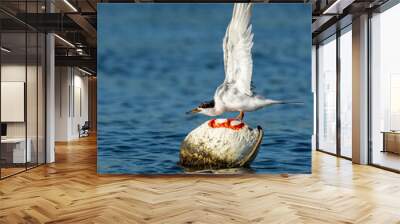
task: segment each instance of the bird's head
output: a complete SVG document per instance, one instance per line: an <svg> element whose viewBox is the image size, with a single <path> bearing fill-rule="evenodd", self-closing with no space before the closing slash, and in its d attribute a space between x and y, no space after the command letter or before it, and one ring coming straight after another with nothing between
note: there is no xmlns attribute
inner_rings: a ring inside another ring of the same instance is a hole
<svg viewBox="0 0 400 224"><path fill-rule="evenodd" d="M199 106L192 110L187 112L187 114L191 114L198 113L210 116L216 116L217 114L215 110L215 102L216 101L212 100L200 104Z"/></svg>

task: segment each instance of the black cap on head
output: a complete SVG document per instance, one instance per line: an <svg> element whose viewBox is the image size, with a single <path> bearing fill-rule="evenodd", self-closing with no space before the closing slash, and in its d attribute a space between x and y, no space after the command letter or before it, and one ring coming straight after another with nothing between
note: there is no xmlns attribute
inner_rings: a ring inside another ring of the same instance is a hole
<svg viewBox="0 0 400 224"><path fill-rule="evenodd" d="M215 105L215 101L213 100L206 102L200 104L199 107L200 108L213 108Z"/></svg>

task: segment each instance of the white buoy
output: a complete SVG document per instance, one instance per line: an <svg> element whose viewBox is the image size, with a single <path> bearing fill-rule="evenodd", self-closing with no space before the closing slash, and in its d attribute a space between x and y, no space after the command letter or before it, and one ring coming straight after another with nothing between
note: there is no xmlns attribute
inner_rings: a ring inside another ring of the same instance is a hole
<svg viewBox="0 0 400 224"><path fill-rule="evenodd" d="M250 128L247 124L235 119L213 119L204 123L189 133L183 141L180 150L180 164L185 167L199 169L212 169L233 168L249 166L256 156L263 137L263 130L259 126L255 129Z"/></svg>

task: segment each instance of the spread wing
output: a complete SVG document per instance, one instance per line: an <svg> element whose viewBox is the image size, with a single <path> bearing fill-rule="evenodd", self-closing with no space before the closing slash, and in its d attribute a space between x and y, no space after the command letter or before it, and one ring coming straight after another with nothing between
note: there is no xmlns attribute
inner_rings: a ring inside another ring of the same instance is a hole
<svg viewBox="0 0 400 224"><path fill-rule="evenodd" d="M251 14L251 3L235 3L234 5L232 18L227 28L225 36L223 40L224 61L225 73L225 77L224 84L228 84L233 85L244 94L251 95L253 94L251 84L253 63L251 51L253 44L253 35L250 22Z"/></svg>

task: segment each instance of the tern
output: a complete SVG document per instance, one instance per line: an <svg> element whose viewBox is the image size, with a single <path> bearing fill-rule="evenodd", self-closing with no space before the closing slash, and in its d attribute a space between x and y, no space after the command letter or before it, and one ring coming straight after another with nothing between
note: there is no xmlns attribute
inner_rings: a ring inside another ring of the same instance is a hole
<svg viewBox="0 0 400 224"><path fill-rule="evenodd" d="M253 92L252 77L253 64L251 51L253 44L253 38L252 27L250 23L252 3L234 3L232 18L227 28L223 41L224 64L225 78L222 84L216 89L213 100L202 103L197 107L187 113L198 113L210 116L217 116L225 112L240 112L236 118L242 121L244 116L244 112L248 112L255 111L268 106L276 104L296 103L298 102L289 102L267 99Z"/></svg>

